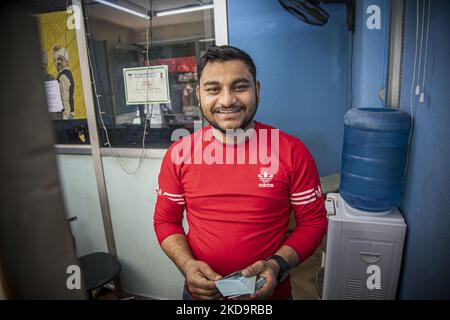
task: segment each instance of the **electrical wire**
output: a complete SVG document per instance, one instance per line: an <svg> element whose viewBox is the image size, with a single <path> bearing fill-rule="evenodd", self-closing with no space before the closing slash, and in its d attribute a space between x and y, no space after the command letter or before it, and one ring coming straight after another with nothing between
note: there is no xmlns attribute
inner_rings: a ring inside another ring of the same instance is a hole
<svg viewBox="0 0 450 320"><path fill-rule="evenodd" d="M419 33L419 0L416 0L416 25L415 48L414 62L413 71L413 75L410 90L410 107L411 125L408 139L406 163L404 173L404 180L405 180L408 170L409 165L410 151L412 139L414 127L415 117L413 110L414 85L416 80L417 58L418 49Z"/></svg>
<svg viewBox="0 0 450 320"><path fill-rule="evenodd" d="M424 90L426 79L426 74L428 63L427 64L428 51L429 37L430 21L431 1L433 0L429 0L428 3L427 25L426 38L425 52L424 59L424 66L422 82L422 90Z"/></svg>
<svg viewBox="0 0 450 320"><path fill-rule="evenodd" d="M353 108L353 84L353 62L354 52L353 54L354 48L354 32L351 33L350 42L350 61L349 65L350 89L350 107L348 110Z"/></svg>
<svg viewBox="0 0 450 320"><path fill-rule="evenodd" d="M145 145L145 141L147 133L147 119L150 123L150 131L151 129L151 124L153 109L153 104L151 104L151 112L149 117L148 105L149 97L149 72L150 68L149 63L149 29L152 30L152 17L153 19L152 12L153 12L152 7L152 0L148 0L147 3L147 11L150 18L146 29L146 50L145 61L147 65L146 76L146 84L147 88L146 93L145 115L143 135L142 142L142 149L137 168L133 173L134 173L140 168L142 161L145 156L146 150Z"/></svg>
<svg viewBox="0 0 450 320"><path fill-rule="evenodd" d="M144 126L142 141L142 149L141 154L138 161L138 164L134 170L128 170L125 166L121 157L113 149L110 141L109 134L103 119L103 113L99 99L100 95L98 94L91 57L91 52L89 45L89 41L86 41L86 44L88 52L88 60L89 66L91 73L92 79L92 83L97 104L98 112L102 128L105 134L105 138L106 140L105 145L107 145L110 151L112 156L117 162L122 170L128 174L132 175L136 173L140 168L146 152L145 143L147 131L147 119L148 111L146 112ZM148 64L148 53L150 48L150 44L148 36L150 28L151 44L153 39L152 30L152 0L147 0L147 7L149 14L149 20L146 27L146 60ZM149 69L148 67L146 80L147 82L147 97L146 101L148 102L149 91L148 81L149 79ZM144 105L147 111L148 103ZM152 115L152 111L150 114L150 122Z"/></svg>
<svg viewBox="0 0 450 320"><path fill-rule="evenodd" d="M423 5L422 8L422 20L421 33L420 48L419 53L420 51L419 58L419 67L417 81L417 85L418 91L416 88L416 95L419 95L421 90L420 87L421 69L422 71L421 65L422 67L422 58L424 34L425 16L425 5Z"/></svg>

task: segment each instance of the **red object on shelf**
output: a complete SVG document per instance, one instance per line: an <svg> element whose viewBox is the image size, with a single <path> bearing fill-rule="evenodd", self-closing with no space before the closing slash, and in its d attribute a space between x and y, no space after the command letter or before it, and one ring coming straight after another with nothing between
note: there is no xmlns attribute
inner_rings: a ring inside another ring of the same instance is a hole
<svg viewBox="0 0 450 320"><path fill-rule="evenodd" d="M197 72L197 63L195 56L189 56L187 57L167 58L152 60L149 61L149 64L145 61L144 65L154 66L159 65L168 65L169 72L181 73L192 72Z"/></svg>

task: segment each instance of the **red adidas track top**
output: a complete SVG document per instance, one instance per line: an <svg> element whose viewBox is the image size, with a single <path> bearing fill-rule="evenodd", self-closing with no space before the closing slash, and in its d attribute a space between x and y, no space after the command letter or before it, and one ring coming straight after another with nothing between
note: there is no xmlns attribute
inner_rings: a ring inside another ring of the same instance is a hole
<svg viewBox="0 0 450 320"><path fill-rule="evenodd" d="M259 260L264 260L275 253L282 245L287 245L296 251L301 262L307 259L319 245L326 230L326 211L324 207L324 198L314 160L305 145L298 139L262 123L256 122L255 132L246 142L236 145L225 145L216 140L211 132L211 126L207 126L171 145L163 160L158 181L158 194L154 217L154 226L159 244L167 237L174 234L186 234L182 224L184 210L186 210L188 229L187 238L194 257L205 262L218 273L224 276L248 266ZM289 278L278 285L270 299L288 299L291 295L291 288ZM287 238L286 233L290 213L293 208L296 219L296 228ZM273 164L278 158L277 172L265 169L270 167L268 157ZM264 146L269 150L262 157L260 150L264 151ZM237 157L244 154L246 159ZM258 152L253 148L258 145ZM259 155L255 161L255 153ZM274 137L278 136L278 143Z"/></svg>

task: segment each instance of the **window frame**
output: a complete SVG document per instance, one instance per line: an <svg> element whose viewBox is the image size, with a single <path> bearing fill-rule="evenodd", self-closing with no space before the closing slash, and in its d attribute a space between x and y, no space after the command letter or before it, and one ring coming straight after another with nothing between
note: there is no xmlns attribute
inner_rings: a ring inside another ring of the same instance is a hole
<svg viewBox="0 0 450 320"><path fill-rule="evenodd" d="M85 145L59 144L54 145L58 154L90 154L92 155L97 154L101 157L108 157L117 156L127 158L140 158L142 153L142 148L105 147L100 145L99 130L102 130L98 123L96 115L94 100L94 95L91 85L92 80L90 72L87 50L87 41L84 23L85 15L82 7L81 0L72 0L72 5L77 5L81 10L81 27L76 30L76 36L78 48L80 67L82 78L82 83L86 108L88 129L90 136L90 144ZM218 45L224 45L228 44L227 0L213 0L214 12L215 43ZM146 148L144 158L149 159L162 159L168 148L157 149L159 148Z"/></svg>

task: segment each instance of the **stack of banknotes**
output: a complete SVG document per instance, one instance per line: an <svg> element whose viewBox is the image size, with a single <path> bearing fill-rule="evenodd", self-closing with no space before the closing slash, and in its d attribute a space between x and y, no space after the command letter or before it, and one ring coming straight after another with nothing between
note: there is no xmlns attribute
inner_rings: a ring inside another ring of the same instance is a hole
<svg viewBox="0 0 450 320"><path fill-rule="evenodd" d="M265 279L259 276L246 277L242 275L241 271L237 271L215 282L216 286L222 295L225 297L233 298L238 296L245 295L253 294L264 285Z"/></svg>

